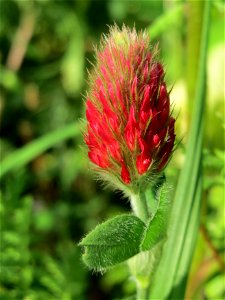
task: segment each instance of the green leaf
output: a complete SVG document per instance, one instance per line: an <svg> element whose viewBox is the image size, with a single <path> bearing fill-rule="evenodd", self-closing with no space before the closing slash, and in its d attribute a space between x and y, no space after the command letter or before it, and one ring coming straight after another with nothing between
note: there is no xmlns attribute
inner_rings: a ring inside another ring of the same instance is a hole
<svg viewBox="0 0 225 300"><path fill-rule="evenodd" d="M120 215L103 223L99 225L82 240L79 245L84 246L85 250L83 255L83 259L86 265L90 268L99 271L101 271L108 267L112 266L116 264L124 261L140 252L140 245L145 228L145 224L137 217L132 215Z"/></svg>
<svg viewBox="0 0 225 300"><path fill-rule="evenodd" d="M167 229L170 210L170 203L167 199L166 193L165 190L165 186L164 186L157 192L159 193L158 200L158 207L156 211L154 216L150 219L148 226L145 231L143 240L141 244L141 250L144 251L149 250L153 247L159 242L166 237L166 233Z"/></svg>
<svg viewBox="0 0 225 300"><path fill-rule="evenodd" d="M187 148L187 154L184 166L181 173L176 191L175 197L171 214L170 223L168 231L168 239L164 247L163 255L155 276L150 295L150 299L184 299L185 288L197 235L198 235L198 229L201 195L201 158L203 135L203 121L205 102L205 90L206 60L210 14L210 1L206 1L205 4L201 38L201 47L198 74L194 104L195 103L191 129L189 135L189 142Z"/></svg>
<svg viewBox="0 0 225 300"><path fill-rule="evenodd" d="M20 149L14 151L4 158L1 164L0 174L0 178L12 169L16 169L25 165L31 161L36 157L51 147L64 140L70 138L74 137L80 134L80 129L78 124L74 123L75 124L69 124L62 128L58 129L53 132L47 134L28 144Z"/></svg>

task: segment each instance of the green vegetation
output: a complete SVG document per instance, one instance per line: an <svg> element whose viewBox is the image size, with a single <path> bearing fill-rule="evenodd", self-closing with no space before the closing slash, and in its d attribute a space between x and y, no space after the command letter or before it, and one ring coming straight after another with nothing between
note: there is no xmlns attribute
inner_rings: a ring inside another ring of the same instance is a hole
<svg viewBox="0 0 225 300"><path fill-rule="evenodd" d="M201 1L103 1L79 0L75 1L3 0L0 4L0 103L1 131L0 148L1 153L0 254L0 299L24 300L115 299L132 297L135 292L135 283L128 276L127 265L120 264L102 276L88 271L81 261L82 250L77 246L83 236L103 220L130 211L127 199L96 182L88 167L88 161L82 147L82 119L84 115L84 98L86 86L87 71L94 59L93 53L94 45L99 43L100 35L109 31L107 26L115 22L120 26L124 24L148 31L153 44L159 42L160 55L166 67L168 84L171 88L171 100L174 105L174 114L177 118L177 149L166 171L168 190L173 194L178 182L182 180L184 189L177 191L175 199L177 207L172 211L176 226L171 229L173 239L178 243L175 253L172 246L167 245L172 257L164 257L157 276L172 274L171 279L154 289L154 298L158 295L158 288L165 298L168 289L177 284L172 293L175 298L181 285L187 282L186 295L187 299L223 299L225 295L223 272L225 268L223 257L224 247L224 185L225 181L224 126L224 39L223 35L224 15L224 3L219 0L213 1L209 13L211 20L208 38L209 43L208 50L200 40L201 32L201 23L204 18ZM203 101L199 108L201 113L194 113L197 117L191 118L195 100L193 92L198 86L197 97ZM186 162L189 172L178 180L187 149L191 154ZM180 203L179 199L185 193L187 197L186 203ZM188 183L194 180L194 191L188 188ZM184 272L190 263L192 268L189 275ZM191 142L187 142L189 132L194 132ZM206 67L207 77L203 78L202 70ZM176 264L172 270L170 264L174 258ZM200 125L204 119L204 132ZM205 67L203 56L208 58ZM201 226L198 235L198 222ZM181 210L186 213L179 216Z"/></svg>

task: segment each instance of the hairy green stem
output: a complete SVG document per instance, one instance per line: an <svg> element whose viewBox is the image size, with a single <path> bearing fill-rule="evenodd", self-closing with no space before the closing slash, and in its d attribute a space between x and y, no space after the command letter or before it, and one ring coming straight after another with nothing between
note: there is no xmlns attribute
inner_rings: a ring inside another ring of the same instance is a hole
<svg viewBox="0 0 225 300"><path fill-rule="evenodd" d="M135 215L141 219L145 224L148 219L149 215L148 213L148 209L146 200L145 193L140 191L138 194L134 194L130 197L131 205L133 211Z"/></svg>
<svg viewBox="0 0 225 300"><path fill-rule="evenodd" d="M147 299L148 289L148 275L146 279L145 271L146 273L146 267L148 264L148 260L146 256L147 252L141 252L133 258L132 258L128 264L130 268L131 272L135 279L137 292L137 300L140 299ZM131 205L134 214L138 217L145 223L147 222L149 216L145 193L140 191L138 194L134 194L130 197ZM143 268L144 265L144 270Z"/></svg>
<svg viewBox="0 0 225 300"><path fill-rule="evenodd" d="M144 251L142 252L141 252L135 256L128 260L128 264L130 271L131 274L134 279L136 285L136 289L137 293L136 294L136 298L137 300L141 299L146 300L148 295L149 285L149 281L151 272L153 265L154 258L151 251Z"/></svg>
<svg viewBox="0 0 225 300"><path fill-rule="evenodd" d="M148 293L148 288L144 287L143 288L140 284L138 285L137 283L137 300L143 300L147 299Z"/></svg>
<svg viewBox="0 0 225 300"><path fill-rule="evenodd" d="M141 252L133 258L129 260L128 264L132 275L134 276L135 280L137 293L135 298L138 300L142 299L145 300L148 298L149 282L149 277L152 269L151 264L154 259L152 261L152 256L150 251L144 251L146 252ZM148 208L145 193L140 190L138 194L132 195L130 199L132 209L134 214L138 217L145 223L147 223L149 216Z"/></svg>
<svg viewBox="0 0 225 300"><path fill-rule="evenodd" d="M130 271L131 274L135 281L136 285L136 299L139 300L147 300L148 298L150 286L152 282L154 275L154 271L156 267L161 256L163 243L161 242L157 244L150 250L148 251L143 251L138 254L130 259L128 260L128 264Z"/></svg>

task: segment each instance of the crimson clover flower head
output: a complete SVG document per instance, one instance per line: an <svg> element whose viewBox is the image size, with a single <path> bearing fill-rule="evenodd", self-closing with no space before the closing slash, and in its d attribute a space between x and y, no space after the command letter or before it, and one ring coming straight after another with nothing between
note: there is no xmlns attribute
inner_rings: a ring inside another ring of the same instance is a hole
<svg viewBox="0 0 225 300"><path fill-rule="evenodd" d="M87 127L85 135L85 142L88 148L88 156L96 170L105 178L112 181L118 187L126 186L132 190L139 185L142 180L158 174L164 169L172 153L175 138L174 129L175 120L170 114L170 99L164 79L165 75L162 64L156 60L157 49L149 50L149 38L146 32L137 33L135 28L131 30L124 25L121 31L117 26L112 26L108 36L103 37L99 48L96 52L96 64L89 76L90 89L87 95L86 108Z"/></svg>

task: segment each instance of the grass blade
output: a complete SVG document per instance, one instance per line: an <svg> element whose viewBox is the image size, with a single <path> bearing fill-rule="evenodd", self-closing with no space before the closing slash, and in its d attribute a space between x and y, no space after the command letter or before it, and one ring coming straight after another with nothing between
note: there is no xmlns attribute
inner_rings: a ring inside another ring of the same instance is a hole
<svg viewBox="0 0 225 300"><path fill-rule="evenodd" d="M4 158L1 164L0 173L0 178L8 172L13 169L15 169L25 165L31 161L36 157L51 147L64 140L74 137L80 133L80 129L79 124L74 123L66 126L53 132L47 134L28 144L20 149L14 151Z"/></svg>
<svg viewBox="0 0 225 300"><path fill-rule="evenodd" d="M193 251L196 236L198 233L198 215L201 198L200 187L198 186L200 169L203 134L203 123L205 91L206 53L207 54L208 35L210 14L210 1L205 2L203 25L202 28L200 57L195 97L192 124L190 131L189 142L187 148L187 154L185 163L180 175L173 205L168 233L168 239L165 245L162 258L153 283L151 292L150 299L172 299L177 298L182 299L186 280ZM195 232L190 232L189 227L193 226ZM191 245L186 245L191 238ZM194 224L190 225L191 219Z"/></svg>

